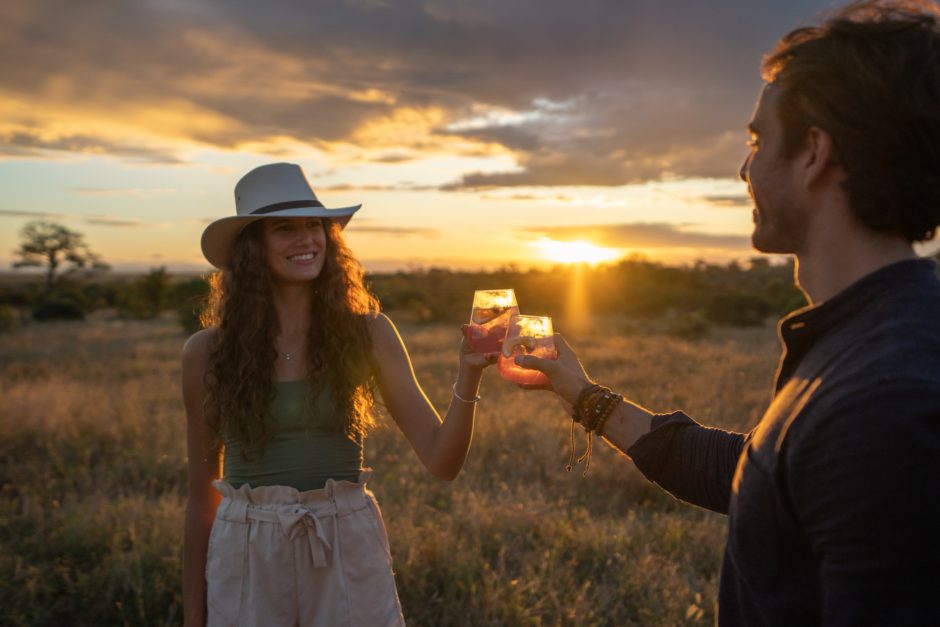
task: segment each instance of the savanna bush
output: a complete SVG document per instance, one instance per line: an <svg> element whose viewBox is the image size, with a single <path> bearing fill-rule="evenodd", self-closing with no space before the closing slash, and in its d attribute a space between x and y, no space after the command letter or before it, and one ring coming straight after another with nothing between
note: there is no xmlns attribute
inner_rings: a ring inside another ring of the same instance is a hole
<svg viewBox="0 0 940 627"><path fill-rule="evenodd" d="M9 305L0 305L0 334L9 332L13 330L19 322L19 313L17 309Z"/></svg>
<svg viewBox="0 0 940 627"><path fill-rule="evenodd" d="M85 312L81 302L72 295L53 292L43 297L32 306L31 316L34 320L44 321L81 320L85 318Z"/></svg>

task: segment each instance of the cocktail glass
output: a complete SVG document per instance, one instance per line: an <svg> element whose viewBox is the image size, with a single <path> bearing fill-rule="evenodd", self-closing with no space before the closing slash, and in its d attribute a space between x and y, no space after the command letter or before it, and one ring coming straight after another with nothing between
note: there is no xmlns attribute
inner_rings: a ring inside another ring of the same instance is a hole
<svg viewBox="0 0 940 627"><path fill-rule="evenodd" d="M502 341L506 335L511 315L520 313L513 289L497 289L493 290L475 290L470 322L467 335L471 348L478 353L487 354L498 353L501 349Z"/></svg>
<svg viewBox="0 0 940 627"><path fill-rule="evenodd" d="M514 358L518 355L529 355L550 359L557 359L558 355L553 340L552 318L545 316L512 315L507 333L503 342L498 364L498 371L503 379L519 384L528 385L543 385L549 382L547 377L539 371L523 368L515 364Z"/></svg>

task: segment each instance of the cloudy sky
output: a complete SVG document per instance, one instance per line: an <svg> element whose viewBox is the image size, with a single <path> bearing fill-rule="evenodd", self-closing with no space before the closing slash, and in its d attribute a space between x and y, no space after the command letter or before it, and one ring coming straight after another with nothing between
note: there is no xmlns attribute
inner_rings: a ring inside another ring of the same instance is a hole
<svg viewBox="0 0 940 627"><path fill-rule="evenodd" d="M300 163L326 206L365 205L347 229L349 241L369 270L437 265L489 268L510 262L530 266L577 258L606 259L635 252L668 263L749 258L750 205L736 172L746 152L744 129L760 87L759 60L781 35L835 5L821 0L493 0L317 1L182 0L13 0L0 4L0 263L9 268L22 226L31 219L50 219L84 233L91 247L117 268L204 268L197 241L207 221L233 213L232 187L244 171L274 160Z"/></svg>

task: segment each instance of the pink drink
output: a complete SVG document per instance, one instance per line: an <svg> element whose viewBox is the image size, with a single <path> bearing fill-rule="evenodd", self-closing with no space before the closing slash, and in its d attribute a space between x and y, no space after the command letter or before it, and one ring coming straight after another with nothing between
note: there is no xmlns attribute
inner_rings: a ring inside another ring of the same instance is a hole
<svg viewBox="0 0 940 627"><path fill-rule="evenodd" d="M498 308L473 309L472 320L469 326L468 338L471 347L475 351L482 354L497 353L501 350L502 343L508 329L510 317L519 313L518 306ZM481 324L477 324L475 320L486 320Z"/></svg>
<svg viewBox="0 0 940 627"><path fill-rule="evenodd" d="M501 349L502 342L506 334L511 316L519 313L513 289L500 289L498 290L479 290L475 292L470 324L468 326L468 338L470 346L474 351L484 354L498 353Z"/></svg>
<svg viewBox="0 0 940 627"><path fill-rule="evenodd" d="M539 371L520 367L515 364L514 359L517 355L529 355L549 359L557 359L558 355L554 345L551 319L547 317L527 316L513 316L509 330L503 344L498 363L498 370L502 378L508 381L524 385L543 385L549 383L548 378Z"/></svg>

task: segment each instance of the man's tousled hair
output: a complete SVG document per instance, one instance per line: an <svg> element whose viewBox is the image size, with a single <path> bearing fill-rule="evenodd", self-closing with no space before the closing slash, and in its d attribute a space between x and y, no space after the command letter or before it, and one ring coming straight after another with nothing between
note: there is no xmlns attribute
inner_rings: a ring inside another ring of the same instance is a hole
<svg viewBox="0 0 940 627"><path fill-rule="evenodd" d="M831 14L821 25L799 28L782 38L774 51L763 59L764 80L780 90L779 113L784 132L785 156L791 156L802 146L809 128L815 126L827 132L833 139L836 161L845 171L844 187L853 214L871 230L904 237L909 242L932 239L940 220L940 6L925 0L872 0L853 3Z"/></svg>

